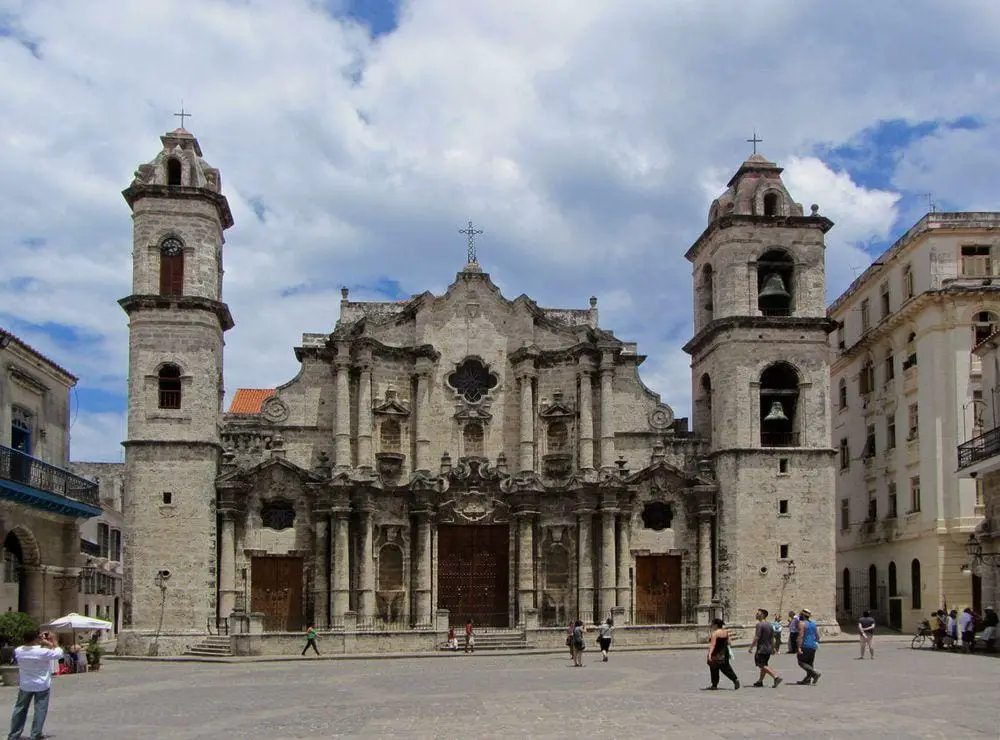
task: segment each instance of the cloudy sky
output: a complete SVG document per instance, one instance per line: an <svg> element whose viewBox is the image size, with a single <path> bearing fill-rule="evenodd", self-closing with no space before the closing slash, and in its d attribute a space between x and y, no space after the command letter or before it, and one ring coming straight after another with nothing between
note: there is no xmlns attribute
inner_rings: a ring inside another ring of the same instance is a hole
<svg viewBox="0 0 1000 740"><path fill-rule="evenodd" d="M332 330L343 284L355 299L395 299L426 290L443 292L465 260L465 243L457 231L470 218L483 228L479 260L509 298L525 293L544 306L586 307L589 295L600 298L601 323L648 354L642 377L682 416L689 410L688 358L679 349L691 332L690 269L682 254L704 227L708 206L751 149L745 141L757 129L762 153L785 167L785 183L806 209L813 202L838 225L828 236L828 291L830 299L934 202L940 210L996 210L1000 147L1000 4L992 0L838 0L628 0L227 0L0 0L0 324L81 376L73 399L72 458L118 460L124 432L127 320L116 301L130 292L130 217L121 193L138 164L152 159L182 100L208 161L220 169L237 225L227 233L225 295L238 324L227 336L226 388L274 386L297 372L292 350L301 333Z"/></svg>

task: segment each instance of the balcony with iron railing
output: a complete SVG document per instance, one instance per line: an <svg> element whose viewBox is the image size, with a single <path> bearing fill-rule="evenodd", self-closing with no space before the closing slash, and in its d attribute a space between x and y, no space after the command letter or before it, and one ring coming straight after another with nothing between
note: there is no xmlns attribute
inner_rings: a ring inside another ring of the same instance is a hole
<svg viewBox="0 0 1000 740"><path fill-rule="evenodd" d="M78 476L66 470L4 445L0 445L0 498L18 501L34 508L81 517L91 517L101 514L98 484Z"/></svg>
<svg viewBox="0 0 1000 740"><path fill-rule="evenodd" d="M962 474L974 476L980 472L1000 468L1000 427L996 427L983 433L958 446L958 469Z"/></svg>

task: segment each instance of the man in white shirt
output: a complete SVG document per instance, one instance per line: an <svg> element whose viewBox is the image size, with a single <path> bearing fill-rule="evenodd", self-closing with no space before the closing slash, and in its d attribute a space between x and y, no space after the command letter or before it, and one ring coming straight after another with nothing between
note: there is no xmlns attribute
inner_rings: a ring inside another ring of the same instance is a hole
<svg viewBox="0 0 1000 740"><path fill-rule="evenodd" d="M15 657L19 670L19 690L13 711L8 740L18 740L25 725L30 704L34 699L35 705L30 736L31 740L40 740L43 736L43 728L47 713L52 674L52 661L57 660L63 656L63 651L58 647L52 634L47 632L40 635L33 631L25 634L25 644L15 649Z"/></svg>

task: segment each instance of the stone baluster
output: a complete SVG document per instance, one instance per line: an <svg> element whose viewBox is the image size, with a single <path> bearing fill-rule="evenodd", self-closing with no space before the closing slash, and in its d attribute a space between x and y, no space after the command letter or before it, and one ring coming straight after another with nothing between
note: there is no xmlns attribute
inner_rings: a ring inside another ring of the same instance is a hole
<svg viewBox="0 0 1000 740"><path fill-rule="evenodd" d="M373 444L372 386L372 370L371 355L369 351L366 357L362 358L358 396L358 467L374 467Z"/></svg>
<svg viewBox="0 0 1000 740"><path fill-rule="evenodd" d="M592 371L589 358L580 358L579 413L580 426L579 433L580 450L579 455L579 465L581 470L590 470L594 468L594 434L593 411Z"/></svg>
<svg viewBox="0 0 1000 740"><path fill-rule="evenodd" d="M611 468L614 464L614 455L615 451L614 438L613 401L614 355L610 352L604 352L601 359L600 374L601 397L600 402L601 408L600 431L600 468Z"/></svg>
<svg viewBox="0 0 1000 740"><path fill-rule="evenodd" d="M621 513L618 518L618 549L616 561L617 569L617 606L623 609L627 624L632 621L631 588L629 574L631 562L630 541L630 516L627 511Z"/></svg>
<svg viewBox="0 0 1000 740"><path fill-rule="evenodd" d="M335 464L337 468L351 468L350 421L350 392L349 377L351 364L348 345L343 344L338 347L338 353L334 366L336 375L335 430Z"/></svg>
<svg viewBox="0 0 1000 740"><path fill-rule="evenodd" d="M581 507L576 510L578 533L578 606L579 618L588 624L592 623L594 618L594 576L592 562L592 526L593 509Z"/></svg>

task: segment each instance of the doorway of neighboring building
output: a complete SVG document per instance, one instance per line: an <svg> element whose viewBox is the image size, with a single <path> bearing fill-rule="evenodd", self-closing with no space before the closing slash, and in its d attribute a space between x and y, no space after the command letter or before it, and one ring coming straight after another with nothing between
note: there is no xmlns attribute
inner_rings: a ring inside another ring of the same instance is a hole
<svg viewBox="0 0 1000 740"><path fill-rule="evenodd" d="M439 609L449 609L453 622L463 622L471 617L476 625L503 627L509 626L509 526L505 525L440 525L438 531L438 559Z"/></svg>
<svg viewBox="0 0 1000 740"><path fill-rule="evenodd" d="M982 614L983 610L982 599L982 580L981 576L972 573L971 580L972 602L973 613Z"/></svg>
<svg viewBox="0 0 1000 740"><path fill-rule="evenodd" d="M303 558L298 556L254 556L251 561L251 611L264 614L264 630L270 632L289 632L300 631L304 628L303 601Z"/></svg>
<svg viewBox="0 0 1000 740"><path fill-rule="evenodd" d="M681 622L682 607L681 598L681 560L680 556L660 555L650 555L636 557L635 582L636 614L634 624L676 624Z"/></svg>

